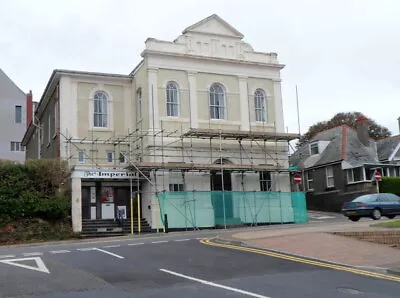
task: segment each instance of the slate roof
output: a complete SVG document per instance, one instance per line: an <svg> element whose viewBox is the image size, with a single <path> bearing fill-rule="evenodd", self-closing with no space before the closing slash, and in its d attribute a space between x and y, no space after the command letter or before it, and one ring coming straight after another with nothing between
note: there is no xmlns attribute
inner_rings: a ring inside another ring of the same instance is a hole
<svg viewBox="0 0 400 298"><path fill-rule="evenodd" d="M400 141L400 135L398 135L379 140L377 143L377 145L379 160L384 161L388 160L390 156L396 148L398 145Z"/></svg>
<svg viewBox="0 0 400 298"><path fill-rule="evenodd" d="M300 147L290 158L290 162L291 166L297 166L300 168L306 168L319 166L344 160L352 166L355 167L363 165L365 163L378 163L387 160L394 150L400 141L400 136L388 138L376 142L371 138L368 146L363 145L359 139L356 130L347 125L341 125L319 133L306 144ZM325 149L320 154L310 156L309 144L314 141L329 141Z"/></svg>

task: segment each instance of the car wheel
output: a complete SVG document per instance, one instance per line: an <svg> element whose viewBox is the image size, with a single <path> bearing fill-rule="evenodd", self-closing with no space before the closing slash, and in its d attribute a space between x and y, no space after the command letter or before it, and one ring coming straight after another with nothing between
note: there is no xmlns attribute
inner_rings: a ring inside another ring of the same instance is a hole
<svg viewBox="0 0 400 298"><path fill-rule="evenodd" d="M379 220L381 218L382 214L380 210L378 209L374 209L372 213L372 218L375 220Z"/></svg>
<svg viewBox="0 0 400 298"><path fill-rule="evenodd" d="M360 220L360 217L356 217L352 216L354 217L349 217L350 220L354 222L356 222Z"/></svg>
<svg viewBox="0 0 400 298"><path fill-rule="evenodd" d="M387 218L392 219L394 219L396 215L387 215Z"/></svg>

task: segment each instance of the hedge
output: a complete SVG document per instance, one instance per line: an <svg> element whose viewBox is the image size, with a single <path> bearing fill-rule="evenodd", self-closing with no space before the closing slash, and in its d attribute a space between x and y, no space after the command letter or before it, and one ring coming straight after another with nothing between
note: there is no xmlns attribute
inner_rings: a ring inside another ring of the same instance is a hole
<svg viewBox="0 0 400 298"><path fill-rule="evenodd" d="M45 220L58 220L67 217L70 212L70 201L68 193L67 183L69 174L65 163L55 160L43 159L41 160L30 160L23 164L16 164L10 161L0 160L0 223L4 224L13 220L33 218L41 218Z"/></svg>
<svg viewBox="0 0 400 298"><path fill-rule="evenodd" d="M382 181L380 182L379 183L379 188L380 192L390 193L394 193L395 194L400 195L400 177L382 177Z"/></svg>

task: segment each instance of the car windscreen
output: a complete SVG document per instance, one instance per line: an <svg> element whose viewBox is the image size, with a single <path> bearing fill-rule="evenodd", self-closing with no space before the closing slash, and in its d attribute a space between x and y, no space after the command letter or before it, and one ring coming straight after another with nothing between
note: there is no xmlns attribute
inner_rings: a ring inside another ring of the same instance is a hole
<svg viewBox="0 0 400 298"><path fill-rule="evenodd" d="M363 202L363 203L376 201L377 197L376 195L370 194L368 195L363 195L353 200L353 202Z"/></svg>

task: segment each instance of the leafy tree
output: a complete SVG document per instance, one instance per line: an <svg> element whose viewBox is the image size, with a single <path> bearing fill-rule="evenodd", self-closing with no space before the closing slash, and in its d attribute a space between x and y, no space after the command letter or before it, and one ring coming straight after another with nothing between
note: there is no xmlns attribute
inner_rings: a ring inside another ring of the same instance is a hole
<svg viewBox="0 0 400 298"><path fill-rule="evenodd" d="M385 138L391 136L391 132L387 128L382 126L378 124L373 120L370 119L363 114L359 112L341 112L333 116L330 120L326 121L317 122L317 123L309 127L309 129L300 139L296 146L298 147L312 139L315 135L322 131L345 124L349 125L351 127L356 128L356 122L358 118L364 117L369 120L369 133L370 137L377 140Z"/></svg>

